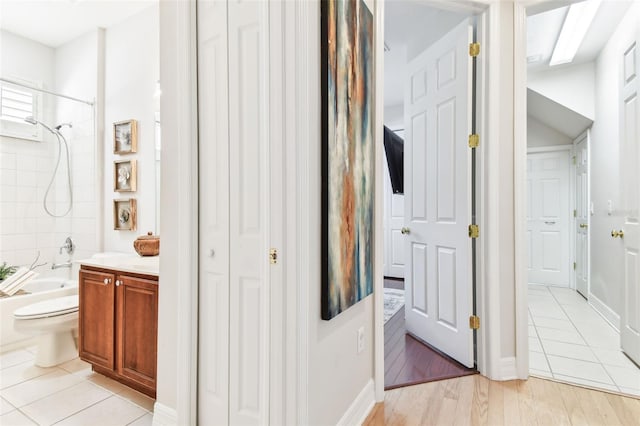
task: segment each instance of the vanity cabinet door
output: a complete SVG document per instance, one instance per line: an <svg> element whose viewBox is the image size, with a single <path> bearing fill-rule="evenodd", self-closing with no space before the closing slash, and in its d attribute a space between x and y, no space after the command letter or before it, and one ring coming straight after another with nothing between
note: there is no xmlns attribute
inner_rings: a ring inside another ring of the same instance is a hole
<svg viewBox="0 0 640 426"><path fill-rule="evenodd" d="M115 274L81 270L79 277L79 358L96 365L113 370L115 366L114 348L115 336L114 330L115 326Z"/></svg>
<svg viewBox="0 0 640 426"><path fill-rule="evenodd" d="M123 275L117 275L117 307L116 311L118 327L117 342L117 363L116 373L153 390L155 395L156 377L157 349L158 286L157 281Z"/></svg>

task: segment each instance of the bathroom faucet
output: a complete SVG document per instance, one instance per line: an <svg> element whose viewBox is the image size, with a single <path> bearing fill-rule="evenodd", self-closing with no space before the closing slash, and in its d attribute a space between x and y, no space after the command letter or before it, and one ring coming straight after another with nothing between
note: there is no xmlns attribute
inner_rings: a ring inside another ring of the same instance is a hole
<svg viewBox="0 0 640 426"><path fill-rule="evenodd" d="M70 268L72 267L72 263L71 262L67 262L65 263L58 264L54 263L52 264L51 269L53 270L61 268Z"/></svg>
<svg viewBox="0 0 640 426"><path fill-rule="evenodd" d="M60 247L59 252L61 255L63 251L63 249L67 251L65 252L70 255L74 253L75 246L71 238L72 237L67 237L64 245Z"/></svg>

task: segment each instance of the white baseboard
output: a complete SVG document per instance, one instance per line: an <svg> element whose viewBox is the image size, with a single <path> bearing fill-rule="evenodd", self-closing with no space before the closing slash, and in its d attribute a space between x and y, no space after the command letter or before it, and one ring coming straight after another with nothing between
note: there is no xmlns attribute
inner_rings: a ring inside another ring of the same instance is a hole
<svg viewBox="0 0 640 426"><path fill-rule="evenodd" d="M500 359L500 380L506 381L507 380L513 380L518 378L517 365L515 357L505 357Z"/></svg>
<svg viewBox="0 0 640 426"><path fill-rule="evenodd" d="M338 420L337 426L343 426L361 425L372 410L375 403L374 380L370 379L339 421Z"/></svg>
<svg viewBox="0 0 640 426"><path fill-rule="evenodd" d="M154 405L153 421L152 426L178 426L178 420L177 411L174 409L159 403L157 401Z"/></svg>
<svg viewBox="0 0 640 426"><path fill-rule="evenodd" d="M588 301L597 312L619 332L620 330L620 316L616 313L608 306L602 301L596 297L593 293L589 293L589 297Z"/></svg>

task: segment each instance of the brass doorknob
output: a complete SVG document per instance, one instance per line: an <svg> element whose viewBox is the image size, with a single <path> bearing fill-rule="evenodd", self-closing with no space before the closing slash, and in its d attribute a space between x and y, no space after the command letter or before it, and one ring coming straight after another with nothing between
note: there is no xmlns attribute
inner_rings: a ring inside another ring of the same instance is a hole
<svg viewBox="0 0 640 426"><path fill-rule="evenodd" d="M405 235L411 234L410 233L410 229L407 227L402 227L401 229L401 233Z"/></svg>
<svg viewBox="0 0 640 426"><path fill-rule="evenodd" d="M613 238L620 237L618 238L623 238L624 236L624 231L622 230L618 231L616 230L612 230L611 235Z"/></svg>
<svg viewBox="0 0 640 426"><path fill-rule="evenodd" d="M583 229L589 228L588 227L588 225L583 223L578 226Z"/></svg>

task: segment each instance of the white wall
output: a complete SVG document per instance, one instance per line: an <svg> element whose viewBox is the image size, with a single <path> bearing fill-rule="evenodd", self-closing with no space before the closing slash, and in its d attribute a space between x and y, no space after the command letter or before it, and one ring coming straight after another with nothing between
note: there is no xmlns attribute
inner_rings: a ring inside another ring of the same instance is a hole
<svg viewBox="0 0 640 426"><path fill-rule="evenodd" d="M529 74L527 84L529 88L591 119L595 119L595 96L594 92L595 72L595 66L594 62L561 67L557 69L553 69L546 71Z"/></svg>
<svg viewBox="0 0 640 426"><path fill-rule="evenodd" d="M154 5L106 30L105 38L104 151L104 175L103 179L104 191L104 250L109 251L133 252L133 241L140 235L150 231L156 232L156 213L154 112L158 110L158 101L154 96L159 75L159 31L158 4ZM130 119L138 119L138 150L137 154L121 155L113 155L113 123ZM113 161L117 159L136 159L138 171L136 192L128 193L113 192ZM137 229L133 231L114 231L113 226L113 199L137 198Z"/></svg>
<svg viewBox="0 0 640 426"><path fill-rule="evenodd" d="M384 124L392 130L404 129L404 104L390 106L384 107Z"/></svg>
<svg viewBox="0 0 640 426"><path fill-rule="evenodd" d="M557 131L538 120L528 115L527 120L527 147L541 147L563 145L572 144L572 139L566 135Z"/></svg>
<svg viewBox="0 0 640 426"><path fill-rule="evenodd" d="M598 57L596 63L596 83L595 87L596 107L596 119L592 128L591 163L591 195L594 208L594 213L591 219L591 293L599 299L619 316L623 307L623 245L621 240L611 238L610 233L612 229L623 229L623 220L622 203L620 187L620 101L619 97L621 72L620 67L624 46L637 35L640 12L640 4L636 2L630 9ZM613 215L607 214L607 200L613 201Z"/></svg>
<svg viewBox="0 0 640 426"><path fill-rule="evenodd" d="M96 176L96 161L98 137L95 133L94 107L86 104L62 98L57 98L54 123L72 122L72 129L65 127L61 130L69 142L71 149L73 208L68 218L61 220L61 224L56 230L56 242L62 245L67 236L71 236L76 246L73 259L81 259L89 257L101 249L99 213L102 196L101 187ZM97 98L98 78L99 48L99 37L103 37L103 32L96 30L75 39L57 48L55 52L55 86L57 92L93 102ZM66 201L66 182L61 178L56 181L56 189L60 195L58 208L63 211ZM56 255L58 262L66 261L69 257L65 253ZM67 173L64 170L58 173Z"/></svg>
<svg viewBox="0 0 640 426"><path fill-rule="evenodd" d="M40 262L51 262L57 252L55 233L56 221L46 215L42 207L42 200L53 169L56 152L55 138L48 132L43 132L44 142L37 142L0 136L0 263L29 266L40 249L41 253ZM22 79L36 82L49 90L54 89L54 50L41 44L5 31L0 31L0 76L13 79ZM48 123L52 119L55 106L53 96L41 95L40 100L44 106L41 120ZM38 268L39 272L50 273L49 268ZM55 203L55 187L51 199Z"/></svg>

